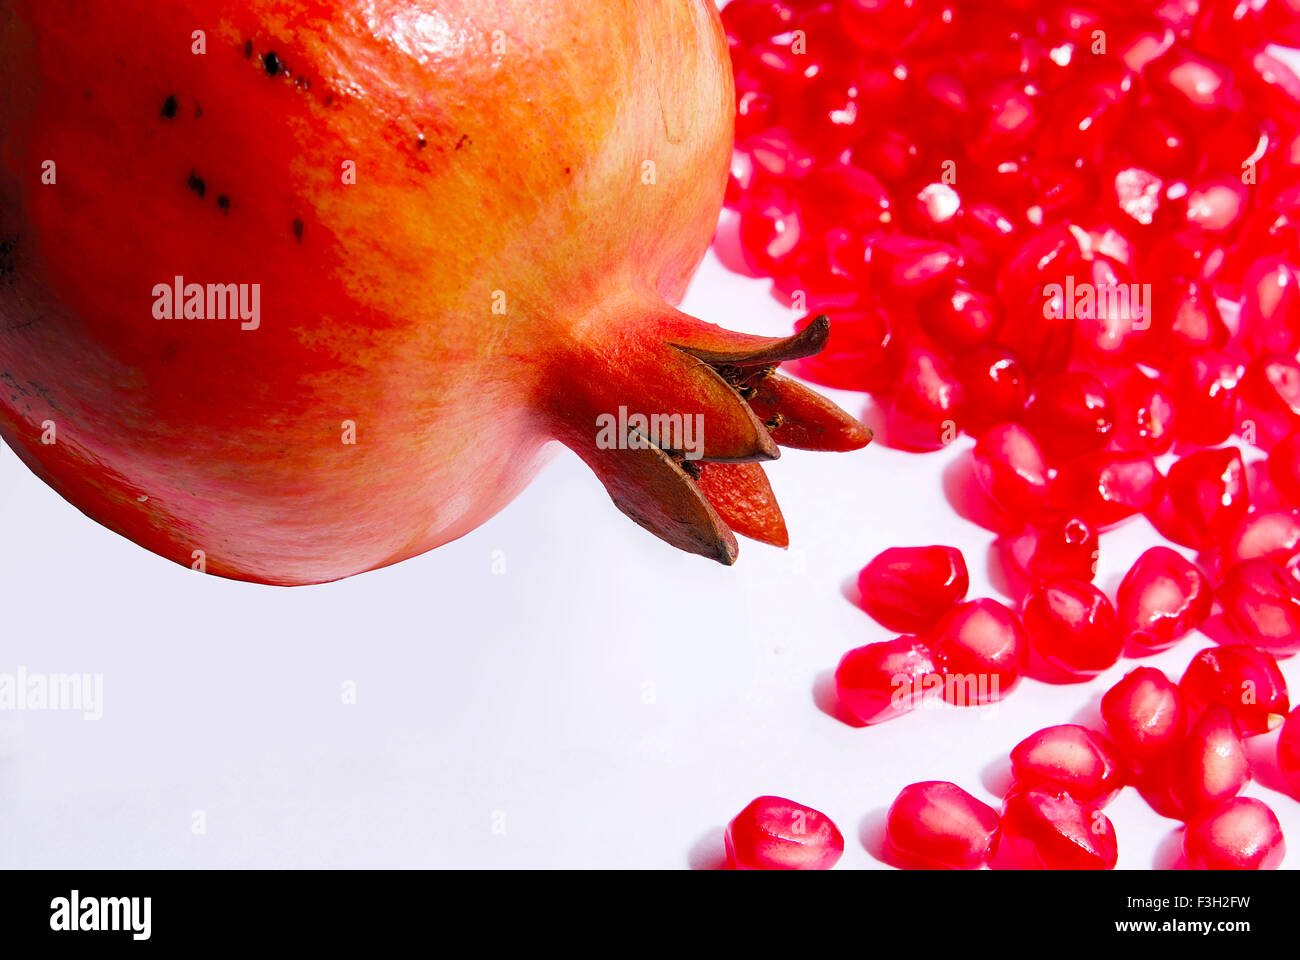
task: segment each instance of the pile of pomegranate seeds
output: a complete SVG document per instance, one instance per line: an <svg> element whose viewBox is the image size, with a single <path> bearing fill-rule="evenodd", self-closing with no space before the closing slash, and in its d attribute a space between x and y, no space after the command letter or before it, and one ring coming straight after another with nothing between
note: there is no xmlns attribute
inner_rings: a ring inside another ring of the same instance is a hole
<svg viewBox="0 0 1300 960"><path fill-rule="evenodd" d="M970 581L962 555L951 546L892 547L868 563L858 581L865 610L900 637L847 652L834 676L840 703L865 726L898 716L931 698L965 706L1004 698L1026 673L1052 682L1086 682L1121 659L1169 649L1213 618L1222 646L1201 651L1178 683L1151 666L1133 669L1101 699L1106 733L1071 723L1037 732L1011 751L1015 779L1000 814L951 783L929 782L907 786L889 811L888 844L902 862L919 866L980 867L998 850L1023 867L1108 868L1116 864L1116 832L1099 808L1130 783L1160 812L1187 822L1183 845L1189 867L1275 868L1285 849L1276 817L1262 801L1237 796L1252 775L1244 740L1277 730L1280 774L1300 796L1300 723L1275 660L1300 652L1300 79L1269 47L1300 47L1300 23L1289 0L1172 0L1160 3L945 0L733 0L722 10L736 76L737 138L718 248L737 243L746 271L773 279L773 294L804 317L826 312L834 322L827 350L796 368L814 383L870 393L882 441L912 451L940 450L964 432L975 438L970 475L1021 580L1014 609L989 598L966 599ZM1111 596L1093 582L1104 532L1140 515L1181 551L1153 542Z"/></svg>

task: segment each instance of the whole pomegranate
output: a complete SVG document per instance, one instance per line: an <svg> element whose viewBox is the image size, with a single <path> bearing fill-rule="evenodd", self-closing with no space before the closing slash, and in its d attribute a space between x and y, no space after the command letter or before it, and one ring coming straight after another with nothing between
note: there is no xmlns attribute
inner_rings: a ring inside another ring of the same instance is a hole
<svg viewBox="0 0 1300 960"><path fill-rule="evenodd" d="M828 333L820 317L787 340L735 334L673 310L710 240L723 197L732 143L733 91L725 37L710 0L615 0L594 6L552 0L124 1L2 0L0 25L0 433L35 473L92 518L165 557L223 576L285 585L331 580L409 558L472 531L519 493L558 439L597 472L619 509L670 544L729 563L737 554L733 532L784 544L784 524L758 462L778 456L777 444L839 450L863 447L870 433L834 406L773 370L779 362L817 352Z"/></svg>

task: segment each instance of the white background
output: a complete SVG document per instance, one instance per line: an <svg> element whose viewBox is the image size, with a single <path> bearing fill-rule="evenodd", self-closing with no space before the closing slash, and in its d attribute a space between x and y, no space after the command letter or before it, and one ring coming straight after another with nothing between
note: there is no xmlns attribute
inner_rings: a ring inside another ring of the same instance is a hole
<svg viewBox="0 0 1300 960"><path fill-rule="evenodd" d="M1010 747L1041 726L1094 716L1100 694L1136 664L1124 661L1088 685L1052 686L1028 681L1000 706L918 712L876 727L852 729L821 710L814 692L847 648L891 637L844 594L861 566L887 545L949 543L965 551L975 596L992 595L985 562L993 535L958 516L944 497L943 471L971 446L965 438L942 453L918 456L875 446L847 455L788 452L768 470L792 532L789 552L746 541L733 569L675 552L622 518L588 470L566 450L510 508L461 541L390 568L329 585L286 589L221 580L163 561L91 522L38 481L6 447L0 454L0 578L6 599L0 671L103 673L104 719L53 712L0 712L0 867L444 866L449 867L700 867L719 860L722 825L758 794L781 794L830 814L847 838L841 868L881 867L872 855L883 811L902 786L921 779L949 779L994 804ZM767 296L767 283L728 273L710 254L683 309L744 331L785 335L791 315ZM1168 863L1177 847L1176 829L1128 789L1107 809L1119 835L1121 868ZM1128 565L1159 537L1140 519L1102 538L1099 584L1111 594ZM1274 807L1293 843L1286 865L1300 865L1300 803L1277 792L1268 767L1246 791ZM1177 675L1206 639L1197 636L1149 662ZM862 396L834 394L853 413L863 410ZM1251 741L1258 757L1273 751L1273 735ZM1300 693L1300 671L1294 658L1282 668ZM356 684L357 704L342 704L346 682Z"/></svg>

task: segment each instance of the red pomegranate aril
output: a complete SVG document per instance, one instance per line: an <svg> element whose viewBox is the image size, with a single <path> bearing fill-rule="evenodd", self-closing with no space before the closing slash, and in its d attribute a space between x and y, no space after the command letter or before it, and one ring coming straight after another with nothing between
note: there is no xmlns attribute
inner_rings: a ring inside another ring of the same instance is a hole
<svg viewBox="0 0 1300 960"><path fill-rule="evenodd" d="M1040 581L1068 578L1090 581L1095 577L1099 553L1097 534L1091 526L1079 517L1067 514L1056 514L1027 530L1012 542L1012 555L1020 569L1033 580Z"/></svg>
<svg viewBox="0 0 1300 960"><path fill-rule="evenodd" d="M922 305L920 316L920 326L943 347L954 353L983 344L992 339L1001 321L1000 307L996 299L962 281L958 281L951 290Z"/></svg>
<svg viewBox="0 0 1300 960"><path fill-rule="evenodd" d="M1054 792L1064 791L1077 799L1101 808L1109 803L1124 785L1124 767L1112 744L1095 731L1078 724L1063 724L1046 728L1030 735L1013 749L1010 756L1013 777L1018 788L1042 788Z"/></svg>
<svg viewBox="0 0 1300 960"><path fill-rule="evenodd" d="M1110 737L1133 770L1139 772L1164 755L1183 738L1188 720L1188 712L1179 689L1161 670L1149 667L1140 667L1131 671L1102 696L1100 710Z"/></svg>
<svg viewBox="0 0 1300 960"><path fill-rule="evenodd" d="M1050 491L1049 469L1038 443L1030 432L1016 423L1003 423L991 427L981 435L973 450L973 470L975 478L991 499L1009 515L1022 518L1040 515L1047 503Z"/></svg>
<svg viewBox="0 0 1300 960"><path fill-rule="evenodd" d="M1226 626L1243 642L1250 643L1279 657L1289 656L1300 650L1300 583L1287 571L1269 560L1253 559L1239 563L1230 569L1215 593L1223 608Z"/></svg>
<svg viewBox="0 0 1300 960"><path fill-rule="evenodd" d="M1144 77L1159 103L1200 131L1212 130L1224 124L1239 105L1240 100L1234 89L1232 71L1223 65L1182 46L1177 46L1146 67Z"/></svg>
<svg viewBox="0 0 1300 960"><path fill-rule="evenodd" d="M952 245L923 238L911 237L899 234L878 234L872 237L868 247L872 279L898 296L911 300L921 300L944 291L955 279L962 264L961 252Z"/></svg>
<svg viewBox="0 0 1300 960"><path fill-rule="evenodd" d="M1243 424L1254 422L1256 435L1252 438L1260 446L1271 446L1300 426L1300 364L1292 354L1267 354L1256 357L1247 367L1238 389Z"/></svg>
<svg viewBox="0 0 1300 960"><path fill-rule="evenodd" d="M825 229L835 226L861 233L869 233L887 225L893 221L892 201L888 192L876 177L861 168L846 163L835 163L818 166L801 184L801 208L815 228Z"/></svg>
<svg viewBox="0 0 1300 960"><path fill-rule="evenodd" d="M1016 419L1023 413L1027 395L1026 378L1019 361L1012 352L1001 346L993 344L973 348L957 354L953 361L954 371L962 385L966 401L965 409L967 429L979 436L995 424Z"/></svg>
<svg viewBox="0 0 1300 960"><path fill-rule="evenodd" d="M732 869L763 870L824 870L832 868L842 856L844 848L843 836L830 818L816 810L779 797L763 796L755 799L728 824L725 833L725 844L728 866Z"/></svg>
<svg viewBox="0 0 1300 960"><path fill-rule="evenodd" d="M1191 711L1199 711L1212 704L1227 708L1242 736L1250 737L1269 732L1282 724L1290 707L1287 686L1275 659L1267 652L1247 644L1231 644L1202 650L1192 660L1178 684Z"/></svg>
<svg viewBox="0 0 1300 960"><path fill-rule="evenodd" d="M1062 370L1068 361L1072 347L1073 321L1066 319L1060 297L1048 297L1048 286L1054 284L1062 291L1067 277L1077 271L1082 261L1078 235L1064 224L1053 224L1026 237L1008 253L999 270L997 288L1006 312L1005 320L997 335L997 342L1015 351L1028 371L1035 373Z"/></svg>
<svg viewBox="0 0 1300 960"><path fill-rule="evenodd" d="M1122 135L1123 141L1139 164L1164 177L1173 179L1186 178L1195 172L1198 165L1197 147L1190 133L1173 118L1153 108L1143 108L1131 118Z"/></svg>
<svg viewBox="0 0 1300 960"><path fill-rule="evenodd" d="M1166 774L1171 797L1186 820L1198 813L1238 794L1251 778L1249 761L1241 734L1227 708L1210 704L1191 725L1186 736L1170 756Z"/></svg>
<svg viewBox="0 0 1300 960"><path fill-rule="evenodd" d="M937 545L920 547L894 547L881 552L860 571L858 582L864 605L873 618L889 629L905 633L920 634L933 627L942 615L964 599L969 586L968 571L961 552L953 547Z"/></svg>
<svg viewBox="0 0 1300 960"><path fill-rule="evenodd" d="M1274 256L1260 259L1248 268L1242 280L1243 299L1240 320L1241 336L1246 347L1254 354L1265 352L1294 353L1300 345L1300 274L1282 258Z"/></svg>
<svg viewBox="0 0 1300 960"><path fill-rule="evenodd" d="M1161 286L1155 296L1157 307L1154 321L1158 329L1164 351L1179 354L1221 350L1229 342L1230 334L1219 309L1213 290L1203 283L1192 280L1177 280L1168 286Z"/></svg>
<svg viewBox="0 0 1300 960"><path fill-rule="evenodd" d="M1300 506L1300 431L1295 431L1285 437L1276 444L1270 453L1267 461L1268 475L1276 491L1290 504Z"/></svg>
<svg viewBox="0 0 1300 960"><path fill-rule="evenodd" d="M806 234L797 205L785 190L773 186L747 195L740 201L740 238L747 265L755 271L769 274L776 273L795 262L797 250L806 239Z"/></svg>
<svg viewBox="0 0 1300 960"><path fill-rule="evenodd" d="M836 694L840 704L854 717L864 724L876 724L898 717L920 705L926 696L937 692L942 685L942 680L932 652L926 644L914 637L902 636L889 641L877 642L850 650L841 659L835 673Z"/></svg>
<svg viewBox="0 0 1300 960"><path fill-rule="evenodd" d="M1220 175L1201 181L1191 186L1185 200L1187 221L1190 225L1204 229L1212 233L1225 233L1231 231L1242 222L1249 208L1250 200L1250 188L1242 183L1239 174L1236 178Z"/></svg>
<svg viewBox="0 0 1300 960"><path fill-rule="evenodd" d="M760 134L772 124L775 112L774 98L763 90L753 89L746 90L741 88L741 81L737 77L737 102L735 135L738 142L749 135Z"/></svg>
<svg viewBox="0 0 1300 960"><path fill-rule="evenodd" d="M886 415L886 439L890 445L917 450L939 449L956 438L964 417L964 393L944 355L923 347L916 347L910 351L897 388Z"/></svg>
<svg viewBox="0 0 1300 960"><path fill-rule="evenodd" d="M928 781L909 785L902 790L889 809L886 820L886 843L910 867L952 869L976 869L988 862L996 851L1000 835L998 812L954 784L942 781Z"/></svg>
<svg viewBox="0 0 1300 960"><path fill-rule="evenodd" d="M1052 484L1052 501L1058 508L1070 510L1098 531L1112 526L1134 515L1148 510L1154 502L1162 477L1152 458L1144 453L1099 451L1069 460L1062 464Z"/></svg>
<svg viewBox="0 0 1300 960"><path fill-rule="evenodd" d="M1279 868L1285 856L1285 843L1280 824L1274 812L1260 800L1249 797L1234 797L1202 813L1188 824L1183 841L1186 866L1190 869L1229 870L1270 870Z"/></svg>
<svg viewBox="0 0 1300 960"><path fill-rule="evenodd" d="M777 0L731 0L721 11L722 22L728 36L736 38L742 46L748 47L782 33L792 28L796 15L795 6Z"/></svg>
<svg viewBox="0 0 1300 960"><path fill-rule="evenodd" d="M1133 370L1124 375L1116 384L1113 391L1115 414L1114 444L1121 450L1144 451L1154 456L1169 452L1175 440L1175 408L1173 395L1160 381L1148 376L1139 370Z"/></svg>
<svg viewBox="0 0 1300 960"><path fill-rule="evenodd" d="M804 179L815 169L816 157L796 141L788 130L773 128L756 135L737 141L737 148L749 153L753 162L757 180L772 184L778 182Z"/></svg>
<svg viewBox="0 0 1300 960"><path fill-rule="evenodd" d="M1206 549L1226 540L1245 517L1249 508L1249 492L1247 487L1244 462L1236 448L1199 450L1182 458L1172 465L1165 480L1163 491L1150 516L1162 533L1179 543L1200 549Z"/></svg>
<svg viewBox="0 0 1300 960"><path fill-rule="evenodd" d="M1180 279L1201 282L1212 282L1223 270L1228 254L1214 236L1198 228L1188 227L1161 236L1153 245L1145 260L1144 275L1158 279L1173 280Z"/></svg>
<svg viewBox="0 0 1300 960"><path fill-rule="evenodd" d="M1300 512L1290 509L1262 510L1249 514L1236 529L1224 545L1222 559L1223 570L1229 569L1242 561L1262 558L1286 567L1300 554Z"/></svg>
<svg viewBox="0 0 1300 960"><path fill-rule="evenodd" d="M1025 424L1050 456L1063 460L1096 450L1106 445L1114 427L1114 413L1109 393L1098 379L1083 371L1069 371L1040 378L1034 385L1024 418Z"/></svg>
<svg viewBox="0 0 1300 960"><path fill-rule="evenodd" d="M1006 696L1017 684L1026 662L1028 649L1023 628L1017 614L992 599L979 599L959 604L942 617L928 637L936 664L945 677L944 697L948 702L963 701L954 705L973 705L996 701Z"/></svg>
<svg viewBox="0 0 1300 960"><path fill-rule="evenodd" d="M1280 771L1293 793L1300 797L1300 706L1288 716L1279 737L1277 752Z"/></svg>
<svg viewBox="0 0 1300 960"><path fill-rule="evenodd" d="M928 0L842 0L839 6L840 21L848 37L865 50L896 50L904 47L919 35L936 5Z"/></svg>
<svg viewBox="0 0 1300 960"><path fill-rule="evenodd" d="M1120 631L1126 641L1149 651L1167 649L1206 620L1211 612L1213 597L1210 582L1200 568L1177 552L1162 546L1155 546L1143 553L1128 572L1118 588L1117 609Z"/></svg>
<svg viewBox="0 0 1300 960"><path fill-rule="evenodd" d="M1006 800L1001 818L1002 834L1001 845L1019 867L1027 869L1071 869L1108 870L1114 868L1118 855L1116 835L1112 824L1101 810L1066 793L1056 793L1039 789L1028 789L1012 793Z"/></svg>
<svg viewBox="0 0 1300 960"><path fill-rule="evenodd" d="M1031 649L1043 660L1061 672L1075 678L1089 678L1112 666L1119 658L1123 645L1115 611L1109 599L1089 582L1063 578L1035 586L1025 597L1021 617Z"/></svg>
<svg viewBox="0 0 1300 960"><path fill-rule="evenodd" d="M1212 446L1225 442L1237 427L1237 387L1245 368L1240 362L1218 351L1203 351L1182 356L1173 366L1171 384L1180 416L1178 422L1179 439L1200 446Z"/></svg>

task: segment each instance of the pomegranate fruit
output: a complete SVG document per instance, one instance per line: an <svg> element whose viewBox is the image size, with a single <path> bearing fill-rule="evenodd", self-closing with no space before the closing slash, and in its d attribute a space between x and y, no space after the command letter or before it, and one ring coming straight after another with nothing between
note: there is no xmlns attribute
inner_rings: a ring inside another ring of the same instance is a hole
<svg viewBox="0 0 1300 960"><path fill-rule="evenodd" d="M1096 732L1078 724L1062 724L1041 730L1029 736L1013 749L1010 756L1013 776L1018 787L1034 787L1066 792L1076 799L1101 807L1109 803L1124 785L1123 764L1112 745Z"/></svg>
<svg viewBox="0 0 1300 960"><path fill-rule="evenodd" d="M858 584L864 605L872 617L891 630L916 634L930 629L944 613L965 597L969 584L969 576L963 556L956 548L938 545L923 547L891 547L878 555L859 573Z"/></svg>
<svg viewBox="0 0 1300 960"><path fill-rule="evenodd" d="M843 854L844 842L841 832L828 817L816 810L779 797L763 796L755 799L728 824L724 836L728 867L741 870L823 870L832 868Z"/></svg>
<svg viewBox="0 0 1300 960"><path fill-rule="evenodd" d="M903 636L893 640L874 643L848 651L841 659L834 676L837 698L847 711L864 724L874 724L899 716L920 704L924 696L943 684L932 652L926 644L913 637Z"/></svg>
<svg viewBox="0 0 1300 960"><path fill-rule="evenodd" d="M929 642L939 669L945 677L944 698L955 705L974 705L997 701L1008 694L1017 685L1027 660L1028 650L1024 629L1016 614L995 600L982 598L956 605L941 618L929 635Z"/></svg>
<svg viewBox="0 0 1300 960"><path fill-rule="evenodd" d="M326 11L256 1L222 8L195 2L134 4L128 30L115 6L21 0L6 5L0 37L0 320L0 365L9 386L0 395L0 434L34 472L90 517L162 556L223 576L285 585L332 580L409 558L470 532L503 507L530 481L552 439L578 453L628 517L675 546L730 564L737 553L732 530L781 544L786 534L759 462L778 456L777 444L841 450L864 446L870 435L847 415L773 370L778 363L816 352L827 338L824 319L783 340L734 334L673 310L713 234L731 163L734 102L728 44L711 1L604 5L598 14L554 1L342 3ZM772 233L767 255L785 257L799 230L772 194L755 222ZM708 482L696 482L697 459L708 464ZM689 445L684 424L701 424Z"/></svg>
<svg viewBox="0 0 1300 960"><path fill-rule="evenodd" d="M1202 650L1191 661L1178 684L1185 700L1192 712L1198 712L1213 704L1226 708L1242 734L1247 737L1262 734L1281 726L1290 707L1287 685L1275 659L1267 652L1247 644L1231 644Z"/></svg>
<svg viewBox="0 0 1300 960"><path fill-rule="evenodd" d="M1082 679L1094 676L1114 664L1122 651L1124 639L1119 630L1115 610L1109 599L1091 583L1077 579L1059 578L1035 586L1025 597L1022 612L1024 627L1031 648L1044 661L1070 678Z"/></svg>
<svg viewBox="0 0 1300 960"><path fill-rule="evenodd" d="M1212 609L1212 590L1208 579L1196 565L1170 548L1156 545L1143 553L1124 577L1117 594L1117 612L1120 630L1126 640L1145 650L1162 650L1171 646L1206 620Z"/></svg>
<svg viewBox="0 0 1300 960"><path fill-rule="evenodd" d="M1126 759L1131 769L1138 772L1181 740L1185 731L1188 713L1179 688L1159 669L1148 667L1140 667L1131 671L1102 696L1100 708L1109 736Z"/></svg>

